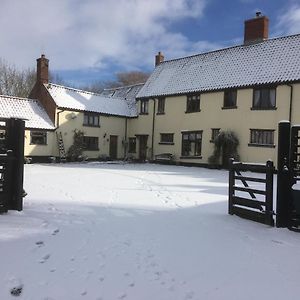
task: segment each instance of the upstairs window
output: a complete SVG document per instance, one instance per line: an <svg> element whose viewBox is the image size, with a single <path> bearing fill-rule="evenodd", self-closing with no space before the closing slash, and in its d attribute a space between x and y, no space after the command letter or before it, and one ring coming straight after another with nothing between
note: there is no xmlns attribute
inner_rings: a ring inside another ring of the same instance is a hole
<svg viewBox="0 0 300 300"><path fill-rule="evenodd" d="M253 96L253 104L252 109L275 109L276 101L276 89L274 88L261 88L259 89L254 89Z"/></svg>
<svg viewBox="0 0 300 300"><path fill-rule="evenodd" d="M149 101L147 100L141 100L140 103L140 114L148 114L148 105Z"/></svg>
<svg viewBox="0 0 300 300"><path fill-rule="evenodd" d="M95 151L95 150L99 150L98 141L98 137L96 137L84 136L83 138L84 146L84 150Z"/></svg>
<svg viewBox="0 0 300 300"><path fill-rule="evenodd" d="M165 98L160 98L159 97L158 102L157 114L164 114L165 112Z"/></svg>
<svg viewBox="0 0 300 300"><path fill-rule="evenodd" d="M249 146L257 146L274 147L274 130L256 129L250 129L250 142Z"/></svg>
<svg viewBox="0 0 300 300"><path fill-rule="evenodd" d="M224 103L223 108L236 108L237 98L237 90L233 89L229 90L224 91Z"/></svg>
<svg viewBox="0 0 300 300"><path fill-rule="evenodd" d="M136 138L129 138L129 147L128 152L131 153L136 153Z"/></svg>
<svg viewBox="0 0 300 300"><path fill-rule="evenodd" d="M187 104L186 111L187 113L198 112L200 111L200 95L188 95L187 98Z"/></svg>
<svg viewBox="0 0 300 300"><path fill-rule="evenodd" d="M84 119L83 124L85 126L96 127L100 127L100 118L99 114L93 113L86 113L85 111L84 115Z"/></svg>
<svg viewBox="0 0 300 300"><path fill-rule="evenodd" d="M202 140L202 131L192 131L190 132L183 132L182 135L182 157L194 157L198 158L201 156Z"/></svg>
<svg viewBox="0 0 300 300"><path fill-rule="evenodd" d="M174 144L174 134L172 133L161 133L160 136L160 144Z"/></svg>
<svg viewBox="0 0 300 300"><path fill-rule="evenodd" d="M35 145L47 145L47 132L39 131L31 131L30 134L30 144Z"/></svg>

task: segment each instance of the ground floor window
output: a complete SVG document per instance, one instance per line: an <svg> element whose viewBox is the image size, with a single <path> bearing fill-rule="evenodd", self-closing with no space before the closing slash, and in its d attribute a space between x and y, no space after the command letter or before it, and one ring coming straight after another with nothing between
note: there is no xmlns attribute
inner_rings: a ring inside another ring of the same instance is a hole
<svg viewBox="0 0 300 300"><path fill-rule="evenodd" d="M5 130L0 130L0 148L1 148L5 147Z"/></svg>
<svg viewBox="0 0 300 300"><path fill-rule="evenodd" d="M133 138L129 138L129 147L128 152L131 153L136 153L136 139L134 136Z"/></svg>
<svg viewBox="0 0 300 300"><path fill-rule="evenodd" d="M161 133L160 136L160 144L174 144L174 134L172 133Z"/></svg>
<svg viewBox="0 0 300 300"><path fill-rule="evenodd" d="M191 131L187 132L182 132L182 156L185 157L197 157L201 156L202 140L202 131Z"/></svg>
<svg viewBox="0 0 300 300"><path fill-rule="evenodd" d="M31 131L30 134L30 144L35 145L47 145L47 132L41 131Z"/></svg>
<svg viewBox="0 0 300 300"><path fill-rule="evenodd" d="M83 140L84 144L84 149L87 150L99 150L98 141L98 137L94 137L84 136Z"/></svg>
<svg viewBox="0 0 300 300"><path fill-rule="evenodd" d="M254 129L250 129L250 144L248 145L259 146L266 146L266 147L270 146L274 146L274 130L270 130Z"/></svg>

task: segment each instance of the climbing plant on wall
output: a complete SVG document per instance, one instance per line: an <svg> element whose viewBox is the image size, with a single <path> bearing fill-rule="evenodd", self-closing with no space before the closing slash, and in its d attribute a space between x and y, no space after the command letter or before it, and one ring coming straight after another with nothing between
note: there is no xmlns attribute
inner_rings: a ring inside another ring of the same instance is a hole
<svg viewBox="0 0 300 300"><path fill-rule="evenodd" d="M235 132L229 130L227 131L221 131L214 141L214 149L213 153L209 158L209 163L212 164L220 164L220 159L223 166L227 166L228 160L230 158L234 158L235 160L239 160L239 156L238 151L237 149L239 144L239 140Z"/></svg>
<svg viewBox="0 0 300 300"><path fill-rule="evenodd" d="M82 159L82 156L85 145L84 142L84 132L80 130L75 129L74 131L73 140L73 145L71 145L67 153L67 155L70 161L77 161Z"/></svg>

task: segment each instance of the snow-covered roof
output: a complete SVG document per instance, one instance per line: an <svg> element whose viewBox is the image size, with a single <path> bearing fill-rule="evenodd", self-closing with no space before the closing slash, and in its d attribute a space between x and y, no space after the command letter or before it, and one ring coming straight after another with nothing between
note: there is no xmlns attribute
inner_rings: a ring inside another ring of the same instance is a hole
<svg viewBox="0 0 300 300"><path fill-rule="evenodd" d="M101 93L101 95L108 96L114 98L122 98L126 100L128 104L128 105L134 114L137 115L136 98L137 95L141 89L143 87L144 83L141 83L137 84L120 87L107 89L104 89Z"/></svg>
<svg viewBox="0 0 300 300"><path fill-rule="evenodd" d="M33 129L41 129L52 130L56 128L53 123L50 119L47 113L38 101L38 100L8 96L4 95L0 95L0 117L5 119L10 118L20 118L25 120L25 127Z"/></svg>
<svg viewBox="0 0 300 300"><path fill-rule="evenodd" d="M113 99L107 96L102 95L81 90L63 86L55 84L50 83L44 85L48 91L58 107L72 110L87 111L101 113L110 115L125 116L131 117L136 115L136 112L131 109L127 103L124 98L115 98Z"/></svg>
<svg viewBox="0 0 300 300"><path fill-rule="evenodd" d="M256 85L289 82L300 80L300 34L267 40L260 43L249 45L242 45L187 57L163 62L157 66L152 74L140 91L137 96L139 98L164 95L170 95L187 93L199 91L209 91L237 87L244 87Z"/></svg>

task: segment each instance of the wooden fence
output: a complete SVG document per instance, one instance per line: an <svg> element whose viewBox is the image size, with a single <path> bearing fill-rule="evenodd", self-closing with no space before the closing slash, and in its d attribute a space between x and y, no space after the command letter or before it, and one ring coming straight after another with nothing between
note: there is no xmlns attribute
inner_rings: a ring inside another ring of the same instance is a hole
<svg viewBox="0 0 300 300"><path fill-rule="evenodd" d="M273 182L274 166L272 161L269 161L265 164L253 164L240 162L236 162L231 158L229 165L229 201L228 212L232 215L237 215L241 217L272 226L274 226L273 211ZM253 174L245 176L242 175L242 172L249 172L247 171L263 173L264 177L263 178ZM257 195L263 195L258 199ZM259 189L255 186L260 185ZM248 197L244 197L245 193Z"/></svg>

